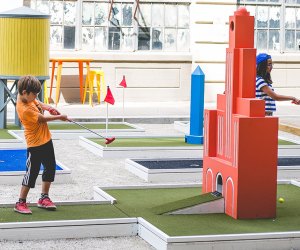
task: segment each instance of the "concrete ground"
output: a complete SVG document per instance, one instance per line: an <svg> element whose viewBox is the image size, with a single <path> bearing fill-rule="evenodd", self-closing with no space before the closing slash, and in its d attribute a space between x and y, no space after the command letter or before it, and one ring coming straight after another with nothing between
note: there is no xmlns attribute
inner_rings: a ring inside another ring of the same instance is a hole
<svg viewBox="0 0 300 250"><path fill-rule="evenodd" d="M137 185L149 185L145 182L125 169L124 159L119 158L113 159L103 159L94 155L79 145L77 139L73 140L55 140L54 144L57 160L65 165L72 170L72 178L73 182L68 184L53 184L50 195L53 200L61 201L64 200L77 200L92 199L93 195L93 186ZM113 106L109 106L109 118L121 119L125 116L125 120L137 122L139 126L146 128L144 134L151 135L182 135L184 134L175 130L173 124L173 120L188 120L189 114L189 102L179 103L131 103L125 104L125 110L124 114L122 104L117 104ZM138 237L104 238L92 239L53 240L49 241L34 241L0 242L0 249L22 249L26 248L37 249L41 249L41 245L46 249L153 249L150 245ZM71 118L82 118L105 119L107 108L105 104L92 107L87 105L75 104L59 104L57 108L63 113L67 114ZM280 118L280 122L288 122L291 118L295 124L299 126L300 122L300 107L285 103L278 106L278 110L277 114ZM0 185L0 202L15 202L18 197L20 185ZM41 186L37 184L36 188L31 190L28 197L28 202L35 202L39 197ZM8 117L11 121L14 116L14 108L9 104L8 111ZM282 132L280 134L296 140L300 141L300 137ZM206 108L214 108L216 104L205 104Z"/></svg>
<svg viewBox="0 0 300 250"><path fill-rule="evenodd" d="M105 238L98 238L76 239L50 240L44 241L8 241L0 241L0 249L11 250L22 250L26 249L35 250L51 250L57 249L74 250L72 249L81 250L81 249L88 250L94 249L109 250L149 250L154 248L147 243L138 236L133 237L127 237Z"/></svg>

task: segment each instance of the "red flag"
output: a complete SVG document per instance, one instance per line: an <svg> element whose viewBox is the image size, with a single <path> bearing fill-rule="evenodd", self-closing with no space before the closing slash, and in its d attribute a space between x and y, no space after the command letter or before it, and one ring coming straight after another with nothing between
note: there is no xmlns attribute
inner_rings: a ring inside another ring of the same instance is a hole
<svg viewBox="0 0 300 250"><path fill-rule="evenodd" d="M115 100L109 87L108 85L107 88L107 93L105 98L104 101L113 105L115 102Z"/></svg>
<svg viewBox="0 0 300 250"><path fill-rule="evenodd" d="M125 75L123 75L123 78L119 85L125 88L127 87L126 78L125 80Z"/></svg>

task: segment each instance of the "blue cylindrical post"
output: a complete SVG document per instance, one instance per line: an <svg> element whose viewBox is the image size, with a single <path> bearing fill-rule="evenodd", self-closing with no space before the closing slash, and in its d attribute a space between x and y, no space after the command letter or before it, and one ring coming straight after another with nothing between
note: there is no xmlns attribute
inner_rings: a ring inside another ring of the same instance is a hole
<svg viewBox="0 0 300 250"><path fill-rule="evenodd" d="M190 134L185 136L185 142L191 144L203 144L203 124L204 102L204 88L205 76L203 72L199 66L197 66L197 67L194 71L191 76L191 88L190 111Z"/></svg>

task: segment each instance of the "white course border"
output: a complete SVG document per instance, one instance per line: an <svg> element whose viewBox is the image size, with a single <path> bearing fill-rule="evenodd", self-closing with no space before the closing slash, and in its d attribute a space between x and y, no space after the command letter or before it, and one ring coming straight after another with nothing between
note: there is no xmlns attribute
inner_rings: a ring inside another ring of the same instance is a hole
<svg viewBox="0 0 300 250"><path fill-rule="evenodd" d="M299 155L300 151L300 145L300 141L295 140L288 138L284 136L278 136L279 139L289 141L294 143L299 144L299 145L279 145L278 148L278 156L286 156L293 157Z"/></svg>
<svg viewBox="0 0 300 250"><path fill-rule="evenodd" d="M111 202L107 200L78 200L74 201L54 201L54 203L58 206L66 206L83 205L104 205L111 204ZM0 208L13 208L15 205L15 203L0 203ZM33 207L37 206L37 203L35 202L27 202L27 204L29 207Z"/></svg>
<svg viewBox="0 0 300 250"><path fill-rule="evenodd" d="M190 126L190 120L185 120L187 121L174 121L173 125L175 130L179 131L187 135L190 131L189 132ZM298 144L299 142L299 141L291 139L289 139L283 136L278 136L279 139L290 141Z"/></svg>
<svg viewBox="0 0 300 250"><path fill-rule="evenodd" d="M12 139L0 139L0 147L3 147L2 144L11 144L9 143L16 144L24 144L24 139L16 133L13 131L22 131L23 133L23 130L7 130L7 132L12 136L16 138Z"/></svg>
<svg viewBox="0 0 300 250"><path fill-rule="evenodd" d="M193 168L161 169L150 169L136 162L137 161L142 161L146 159L127 159L125 161L125 168L132 173L144 180L151 183L174 182L202 182L202 167L197 168ZM298 166L278 166L278 179L289 179L291 180L296 178L300 178L300 165ZM155 161L160 159L147 159L147 160L151 160ZM162 160L168 161L168 159L161 159ZM295 158L299 158L299 156L294 156Z"/></svg>
<svg viewBox="0 0 300 250"><path fill-rule="evenodd" d="M107 237L136 236L138 229L137 218L118 218L116 219L103 219L81 220L44 221L40 222L5 223L0 223L0 240L37 240L80 238L103 237Z"/></svg>
<svg viewBox="0 0 300 250"><path fill-rule="evenodd" d="M178 131L182 132L187 135L188 133L189 135L190 125L190 121L174 121L174 129Z"/></svg>
<svg viewBox="0 0 300 250"><path fill-rule="evenodd" d="M226 249L231 249L235 250L244 249L295 249L300 246L300 231L284 232L262 233L237 234L215 235L180 236L176 237L169 236L142 218L138 218L138 227L139 225L138 235L157 249L179 250L200 249L200 250L215 249L221 250ZM104 187L100 189L116 189L125 188L129 189L144 188L170 188L174 187L175 188L184 186L185 185L171 184L165 185L134 186ZM300 187L300 182L293 180L279 180L277 184L291 184ZM201 186L201 184L193 184L193 186Z"/></svg>
<svg viewBox="0 0 300 250"><path fill-rule="evenodd" d="M19 136L13 132L11 131L13 130L8 130L7 132L12 136L15 138L7 139L0 139L0 145L4 143L8 143L6 144L13 143L23 143L23 139Z"/></svg>
<svg viewBox="0 0 300 250"><path fill-rule="evenodd" d="M97 135L94 134L84 129L78 129L74 130L51 130L52 139L76 139L80 136L93 138L97 138ZM133 128L131 129L109 129L107 130L107 134L117 134L137 132L145 132L145 129L139 126L125 122L109 122L109 124L123 124ZM11 130L7 132L11 133L10 134L23 140L24 136L24 131L22 130ZM101 134L106 133L106 129L91 129L94 131ZM81 123L88 124L94 124L98 123L99 125L99 122L83 122ZM106 124L102 122L101 122L101 124ZM56 122L59 123L63 123L61 122Z"/></svg>
<svg viewBox="0 0 300 250"><path fill-rule="evenodd" d="M13 132L14 131L8 130L8 133L14 137L16 138L14 139L0 139L0 148L13 148L18 147L18 148L22 147L26 147L26 143L25 145L23 138Z"/></svg>
<svg viewBox="0 0 300 250"><path fill-rule="evenodd" d="M1 139L0 142L0 149L5 148L15 149L16 148L22 148L26 147L26 144L22 141L20 141L16 139L6 139L8 140Z"/></svg>
<svg viewBox="0 0 300 250"><path fill-rule="evenodd" d="M132 173L136 175L142 179L148 182L156 183L167 182L202 182L202 167L196 168L188 168L166 169L150 169L136 162L138 160L132 159L125 159L125 168ZM168 159L164 159L162 160L168 161ZM157 160L156 158L152 160ZM142 159L137 159L140 160Z"/></svg>
<svg viewBox="0 0 300 250"><path fill-rule="evenodd" d="M147 159L152 158L180 158L184 159L189 158L203 158L203 145L199 145L183 147L104 147L98 144L93 142L87 138L80 136L79 139L79 145L80 145L96 155L105 158L143 158ZM300 145L278 145L278 157L287 156L291 156L300 155ZM121 135L117 138L148 138L152 137L156 138L159 137L179 137L177 136L155 136L135 135L127 136Z"/></svg>
<svg viewBox="0 0 300 250"><path fill-rule="evenodd" d="M33 222L11 223L0 223L0 240L32 240L59 239L97 237L109 237L132 236L138 235L150 244L157 249L169 250L196 249L231 249L235 250L242 249L296 249L300 243L300 231L286 232L240 234L183 236L173 237L169 236L142 218L119 218L115 219L74 220L62 221L49 221ZM98 187L94 188L94 192L101 190L126 188L128 189L145 188L200 187L202 184L164 184L166 185L128 186L106 187ZM282 180L277 184L291 184L300 187L300 181ZM113 203L109 194L107 203Z"/></svg>
<svg viewBox="0 0 300 250"><path fill-rule="evenodd" d="M300 155L300 145L279 145L278 148L278 157L287 156L291 157L296 155Z"/></svg>
<svg viewBox="0 0 300 250"><path fill-rule="evenodd" d="M8 171L6 172L0 172L0 182L1 184L10 185L14 185L22 183L22 179L23 179L25 172L26 171ZM56 170L55 181L57 183L72 183L73 181L71 177L71 170L59 161L55 161L57 165L63 169L61 170ZM22 147L17 147L12 148L1 148L0 151L5 150L10 150L14 149L15 150L26 150L26 148ZM37 180L37 184L41 184L42 182L42 171L40 171Z"/></svg>
<svg viewBox="0 0 300 250"><path fill-rule="evenodd" d="M202 145L182 147L104 147L96 143L95 143L88 139L80 136L79 139L79 145L80 145L96 155L105 158L197 158L202 157L203 153L203 147ZM119 136L119 138L152 138L150 137L156 138L160 136L143 136ZM162 137L179 137L177 136L161 136Z"/></svg>
<svg viewBox="0 0 300 250"><path fill-rule="evenodd" d="M22 180L24 176L25 172L26 171L10 171L8 172L0 172L0 182L1 184L10 185L14 185L22 183ZM55 181L55 183L65 184L66 183L72 183L73 181L71 177L71 170L64 165L58 161L56 161L57 165L63 169L61 170L56 170ZM42 171L40 171L36 183L41 185L42 181Z"/></svg>

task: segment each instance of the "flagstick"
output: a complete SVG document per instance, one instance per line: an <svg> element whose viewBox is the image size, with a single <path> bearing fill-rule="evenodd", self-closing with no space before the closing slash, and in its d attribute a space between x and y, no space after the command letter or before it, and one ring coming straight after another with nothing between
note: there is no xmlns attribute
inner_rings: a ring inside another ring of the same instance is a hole
<svg viewBox="0 0 300 250"><path fill-rule="evenodd" d="M106 103L107 108L106 113L106 138L108 135L108 103Z"/></svg>
<svg viewBox="0 0 300 250"><path fill-rule="evenodd" d="M125 115L124 102L124 86L123 88L123 124L125 121Z"/></svg>

